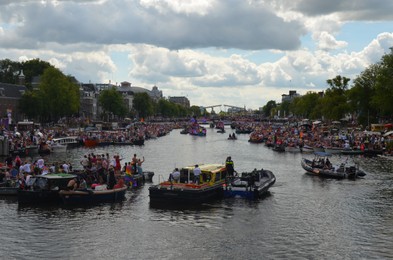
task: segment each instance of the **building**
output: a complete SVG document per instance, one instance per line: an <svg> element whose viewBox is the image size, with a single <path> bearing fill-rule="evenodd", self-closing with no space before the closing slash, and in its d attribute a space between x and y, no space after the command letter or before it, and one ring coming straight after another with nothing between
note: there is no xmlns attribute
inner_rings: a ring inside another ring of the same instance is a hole
<svg viewBox="0 0 393 260"><path fill-rule="evenodd" d="M177 104L181 105L187 108L191 107L190 106L190 102L187 97L181 96L177 96L179 97L169 97L169 101L174 103Z"/></svg>
<svg viewBox="0 0 393 260"><path fill-rule="evenodd" d="M158 101L158 100L163 98L163 94L161 90L159 90L157 86L153 86L151 92L150 91L151 95L150 95L153 100Z"/></svg>
<svg viewBox="0 0 393 260"><path fill-rule="evenodd" d="M290 102L295 98L300 96L300 94L296 93L296 90L291 90L290 89L289 94L282 94L282 102L286 101L289 102Z"/></svg>
<svg viewBox="0 0 393 260"><path fill-rule="evenodd" d="M27 89L25 85L20 85L4 83L0 83L0 118L12 118L11 124L22 120L24 116L20 112L18 108L19 102L23 95Z"/></svg>
<svg viewBox="0 0 393 260"><path fill-rule="evenodd" d="M153 100L157 100L162 97L162 92L155 85L150 92L150 90L143 88L134 86L129 82L125 81L121 82L119 86L117 85L102 83L92 84L94 83L81 84L80 97L80 116L84 117L90 120L98 120L102 111L98 101L100 91L111 88L116 88L118 92L122 94L124 102L128 111L132 111L134 96L137 93L147 93Z"/></svg>

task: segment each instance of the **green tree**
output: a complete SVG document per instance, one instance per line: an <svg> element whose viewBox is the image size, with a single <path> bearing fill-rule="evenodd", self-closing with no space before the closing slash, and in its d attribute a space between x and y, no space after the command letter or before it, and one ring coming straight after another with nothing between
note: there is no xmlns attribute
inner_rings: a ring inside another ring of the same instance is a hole
<svg viewBox="0 0 393 260"><path fill-rule="evenodd" d="M31 91L27 91L22 95L21 99L18 104L19 110L27 116L28 118L33 119L37 119L41 122L42 118L40 118L43 113L43 101L40 97L39 91L35 91L29 90Z"/></svg>
<svg viewBox="0 0 393 260"><path fill-rule="evenodd" d="M98 100L98 101L102 108L104 112L104 116L108 121L109 117L109 113L119 117L124 117L127 113L127 109L122 96L120 92L117 91L115 87L111 87L113 88L103 90L100 94Z"/></svg>
<svg viewBox="0 0 393 260"><path fill-rule="evenodd" d="M272 109L277 107L277 105L275 101L271 100L269 101L268 101L266 105L263 108L263 110L264 116L269 117L271 116Z"/></svg>
<svg viewBox="0 0 393 260"><path fill-rule="evenodd" d="M31 89L32 85L32 81L35 76L38 76L43 75L45 70L49 68L55 68L49 62L43 61L39 59L34 59L23 62L21 65L21 67L25 76L25 84L27 88Z"/></svg>
<svg viewBox="0 0 393 260"><path fill-rule="evenodd" d="M291 106L291 110L295 113L294 114L304 118L316 119L321 117L321 113L318 107L319 101L320 103L320 98L319 94L315 92L309 91L304 95L300 97L296 97L293 101Z"/></svg>
<svg viewBox="0 0 393 260"><path fill-rule="evenodd" d="M194 106L196 105L190 107L190 111L191 115L194 115L198 117L201 116L201 110L199 106Z"/></svg>
<svg viewBox="0 0 393 260"><path fill-rule="evenodd" d="M152 100L147 93L136 93L134 96L133 104L133 108L138 112L139 117L144 118L153 115L153 102Z"/></svg>
<svg viewBox="0 0 393 260"><path fill-rule="evenodd" d="M355 78L353 87L348 90L348 96L349 104L352 109L351 113L352 112L356 114L359 124L367 125L371 122L375 122L378 114L378 110L377 106L372 106L372 100L375 94L377 79L380 72L380 64L372 64L362 72L359 76Z"/></svg>
<svg viewBox="0 0 393 260"><path fill-rule="evenodd" d="M343 94L348 88L348 84L350 80L349 78L343 77L339 75L336 76L336 77L332 79L328 79L327 82L331 89L338 92L338 93Z"/></svg>
<svg viewBox="0 0 393 260"><path fill-rule="evenodd" d="M375 86L375 94L372 99L372 103L374 107L380 107L380 115L382 116L391 118L391 116L393 113L393 79L392 81L393 75L393 48L390 48L391 52L388 54L383 55L381 60L379 72L377 78L377 82Z"/></svg>
<svg viewBox="0 0 393 260"><path fill-rule="evenodd" d="M0 61L0 82L5 83L14 84L18 84L18 76L20 72L21 66L20 62L15 62L8 59L6 59Z"/></svg>
<svg viewBox="0 0 393 260"><path fill-rule="evenodd" d="M44 121L56 121L60 118L66 116L70 116L77 113L79 110L80 103L79 94L79 87L74 83L58 69L53 67L48 67L44 72L41 78L41 82L39 86L39 92L43 110L42 111Z"/></svg>

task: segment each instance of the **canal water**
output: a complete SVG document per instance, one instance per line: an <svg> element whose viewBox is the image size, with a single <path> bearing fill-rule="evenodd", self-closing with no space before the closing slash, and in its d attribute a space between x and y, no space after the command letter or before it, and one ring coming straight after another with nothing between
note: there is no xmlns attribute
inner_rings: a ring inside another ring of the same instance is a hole
<svg viewBox="0 0 393 260"><path fill-rule="evenodd" d="M130 161L134 153L139 157L145 157L144 171L155 171L153 183L127 193L125 202L77 208L57 207L39 207L19 206L16 200L0 198L1 240L0 259L204 259L393 259L393 162L387 159L354 157L368 174L364 179L352 180L332 180L306 175L300 164L302 156L313 157L298 153L277 153L261 144L248 143L248 135L238 135L238 140L227 140L228 134L233 131L227 127L227 134L218 134L215 129L208 129L207 137L196 137L180 134L180 130L174 130L168 136L146 141L143 147L119 146L102 147L94 149L80 148L70 150L65 154L47 156L46 161L70 161L75 168L80 168L80 161L84 155L92 152L96 154L108 153L112 155L119 154L123 163ZM259 201L247 201L240 199L230 199L208 203L194 208L154 208L149 205L148 187L162 179L166 179L175 167L205 163L223 163L229 154L235 162L235 169L239 172L262 168L269 169L276 175L277 181L270 191L270 195ZM332 157L333 162L343 160L348 157Z"/></svg>

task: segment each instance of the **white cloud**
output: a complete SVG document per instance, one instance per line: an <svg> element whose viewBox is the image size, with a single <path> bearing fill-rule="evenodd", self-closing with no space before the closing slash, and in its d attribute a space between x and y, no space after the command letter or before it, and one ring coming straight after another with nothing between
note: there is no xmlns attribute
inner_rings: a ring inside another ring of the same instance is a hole
<svg viewBox="0 0 393 260"><path fill-rule="evenodd" d="M343 48L347 46L348 44L347 42L343 41L337 41L334 36L329 33L325 31L324 31L315 36L314 34L313 38L316 42L319 49L329 51L327 50L331 50Z"/></svg>

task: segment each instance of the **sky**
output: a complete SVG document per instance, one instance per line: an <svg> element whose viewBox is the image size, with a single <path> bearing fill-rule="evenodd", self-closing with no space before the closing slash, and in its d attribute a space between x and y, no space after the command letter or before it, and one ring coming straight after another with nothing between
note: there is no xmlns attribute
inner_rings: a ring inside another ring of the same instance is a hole
<svg viewBox="0 0 393 260"><path fill-rule="evenodd" d="M108 83L119 84L125 81L135 86L151 90L154 85L163 91L164 96L186 96L194 106L216 106L215 111L226 110L230 105L250 109L258 109L271 100L281 103L281 96L295 90L302 95L310 91L318 92L328 89L327 80L339 75L354 79L371 64L377 63L393 46L393 1L387 0L197 0L40 0L0 0L0 59L9 59L15 61L24 61L37 58L49 62L66 74L74 76L81 83Z"/></svg>

